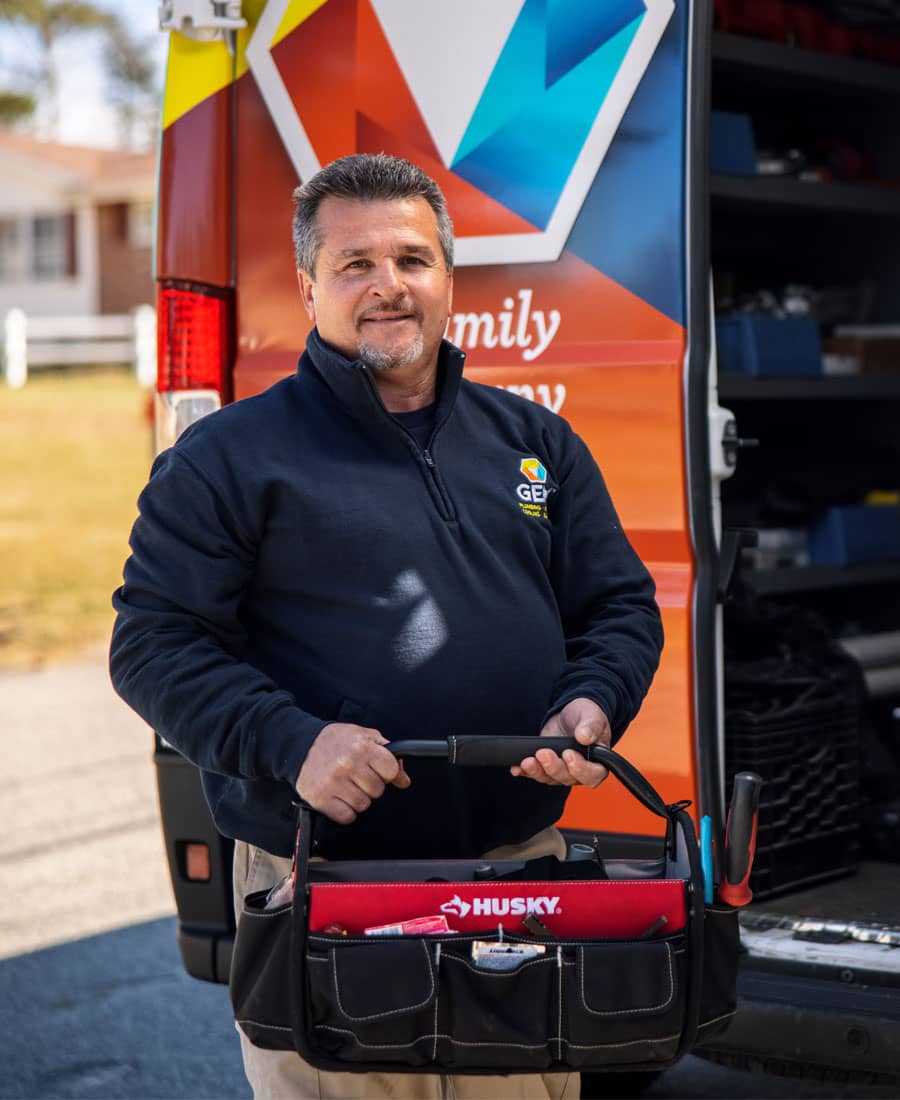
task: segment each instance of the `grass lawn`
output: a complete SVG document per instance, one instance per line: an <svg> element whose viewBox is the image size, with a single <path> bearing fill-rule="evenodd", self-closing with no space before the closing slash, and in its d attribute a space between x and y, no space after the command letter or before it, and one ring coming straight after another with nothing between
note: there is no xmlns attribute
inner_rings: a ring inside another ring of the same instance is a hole
<svg viewBox="0 0 900 1100"><path fill-rule="evenodd" d="M74 656L84 647L107 639L112 625L111 592L119 584L138 495L147 478L151 456L151 434L146 412L148 396L129 373L106 370L99 372L33 374L23 389L15 391L0 387L0 666L24 668Z"/></svg>

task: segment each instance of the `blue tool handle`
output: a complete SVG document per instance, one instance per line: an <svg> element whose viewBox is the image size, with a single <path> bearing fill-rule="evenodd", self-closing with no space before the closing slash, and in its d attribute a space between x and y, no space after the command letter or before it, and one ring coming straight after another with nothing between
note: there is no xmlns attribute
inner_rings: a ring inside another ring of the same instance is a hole
<svg viewBox="0 0 900 1100"><path fill-rule="evenodd" d="M704 902L708 905L712 905L714 898L713 865L712 834L712 823L709 815L703 815L700 822L700 843L701 863L704 881Z"/></svg>

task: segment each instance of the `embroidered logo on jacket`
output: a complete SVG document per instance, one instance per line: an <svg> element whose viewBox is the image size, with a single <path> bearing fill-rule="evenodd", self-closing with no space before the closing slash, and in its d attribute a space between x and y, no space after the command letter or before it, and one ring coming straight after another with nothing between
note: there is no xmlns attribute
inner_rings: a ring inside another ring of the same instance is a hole
<svg viewBox="0 0 900 1100"><path fill-rule="evenodd" d="M546 485L548 471L538 458L532 456L521 459L519 471L527 480L516 487L519 507L525 515L541 519L548 518L547 501L554 488Z"/></svg>

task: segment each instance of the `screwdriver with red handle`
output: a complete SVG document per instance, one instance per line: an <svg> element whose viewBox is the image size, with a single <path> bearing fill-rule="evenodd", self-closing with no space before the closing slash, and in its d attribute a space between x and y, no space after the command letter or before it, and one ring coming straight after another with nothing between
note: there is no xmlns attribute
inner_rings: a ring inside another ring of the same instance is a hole
<svg viewBox="0 0 900 1100"><path fill-rule="evenodd" d="M735 907L747 905L752 898L749 882L756 846L759 802L762 779L757 773L742 771L735 775L731 799L726 824L724 856L724 879L719 889L719 898L727 904Z"/></svg>

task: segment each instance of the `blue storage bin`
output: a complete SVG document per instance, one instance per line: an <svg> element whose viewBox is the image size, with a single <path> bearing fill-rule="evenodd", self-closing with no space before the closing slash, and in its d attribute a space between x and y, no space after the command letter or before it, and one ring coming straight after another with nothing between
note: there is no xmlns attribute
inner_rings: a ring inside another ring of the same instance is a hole
<svg viewBox="0 0 900 1100"><path fill-rule="evenodd" d="M810 556L812 563L843 564L900 560L900 509L892 505L864 505L831 508L824 513L810 531Z"/></svg>
<svg viewBox="0 0 900 1100"><path fill-rule="evenodd" d="M712 111L710 115L710 169L712 173L736 175L756 175L756 153L752 122L750 115L721 111Z"/></svg>
<svg viewBox="0 0 900 1100"><path fill-rule="evenodd" d="M741 372L761 376L814 376L822 373L822 350L818 324L813 318L777 318L762 314L741 314L720 315L716 320L717 356L720 370Z"/></svg>

